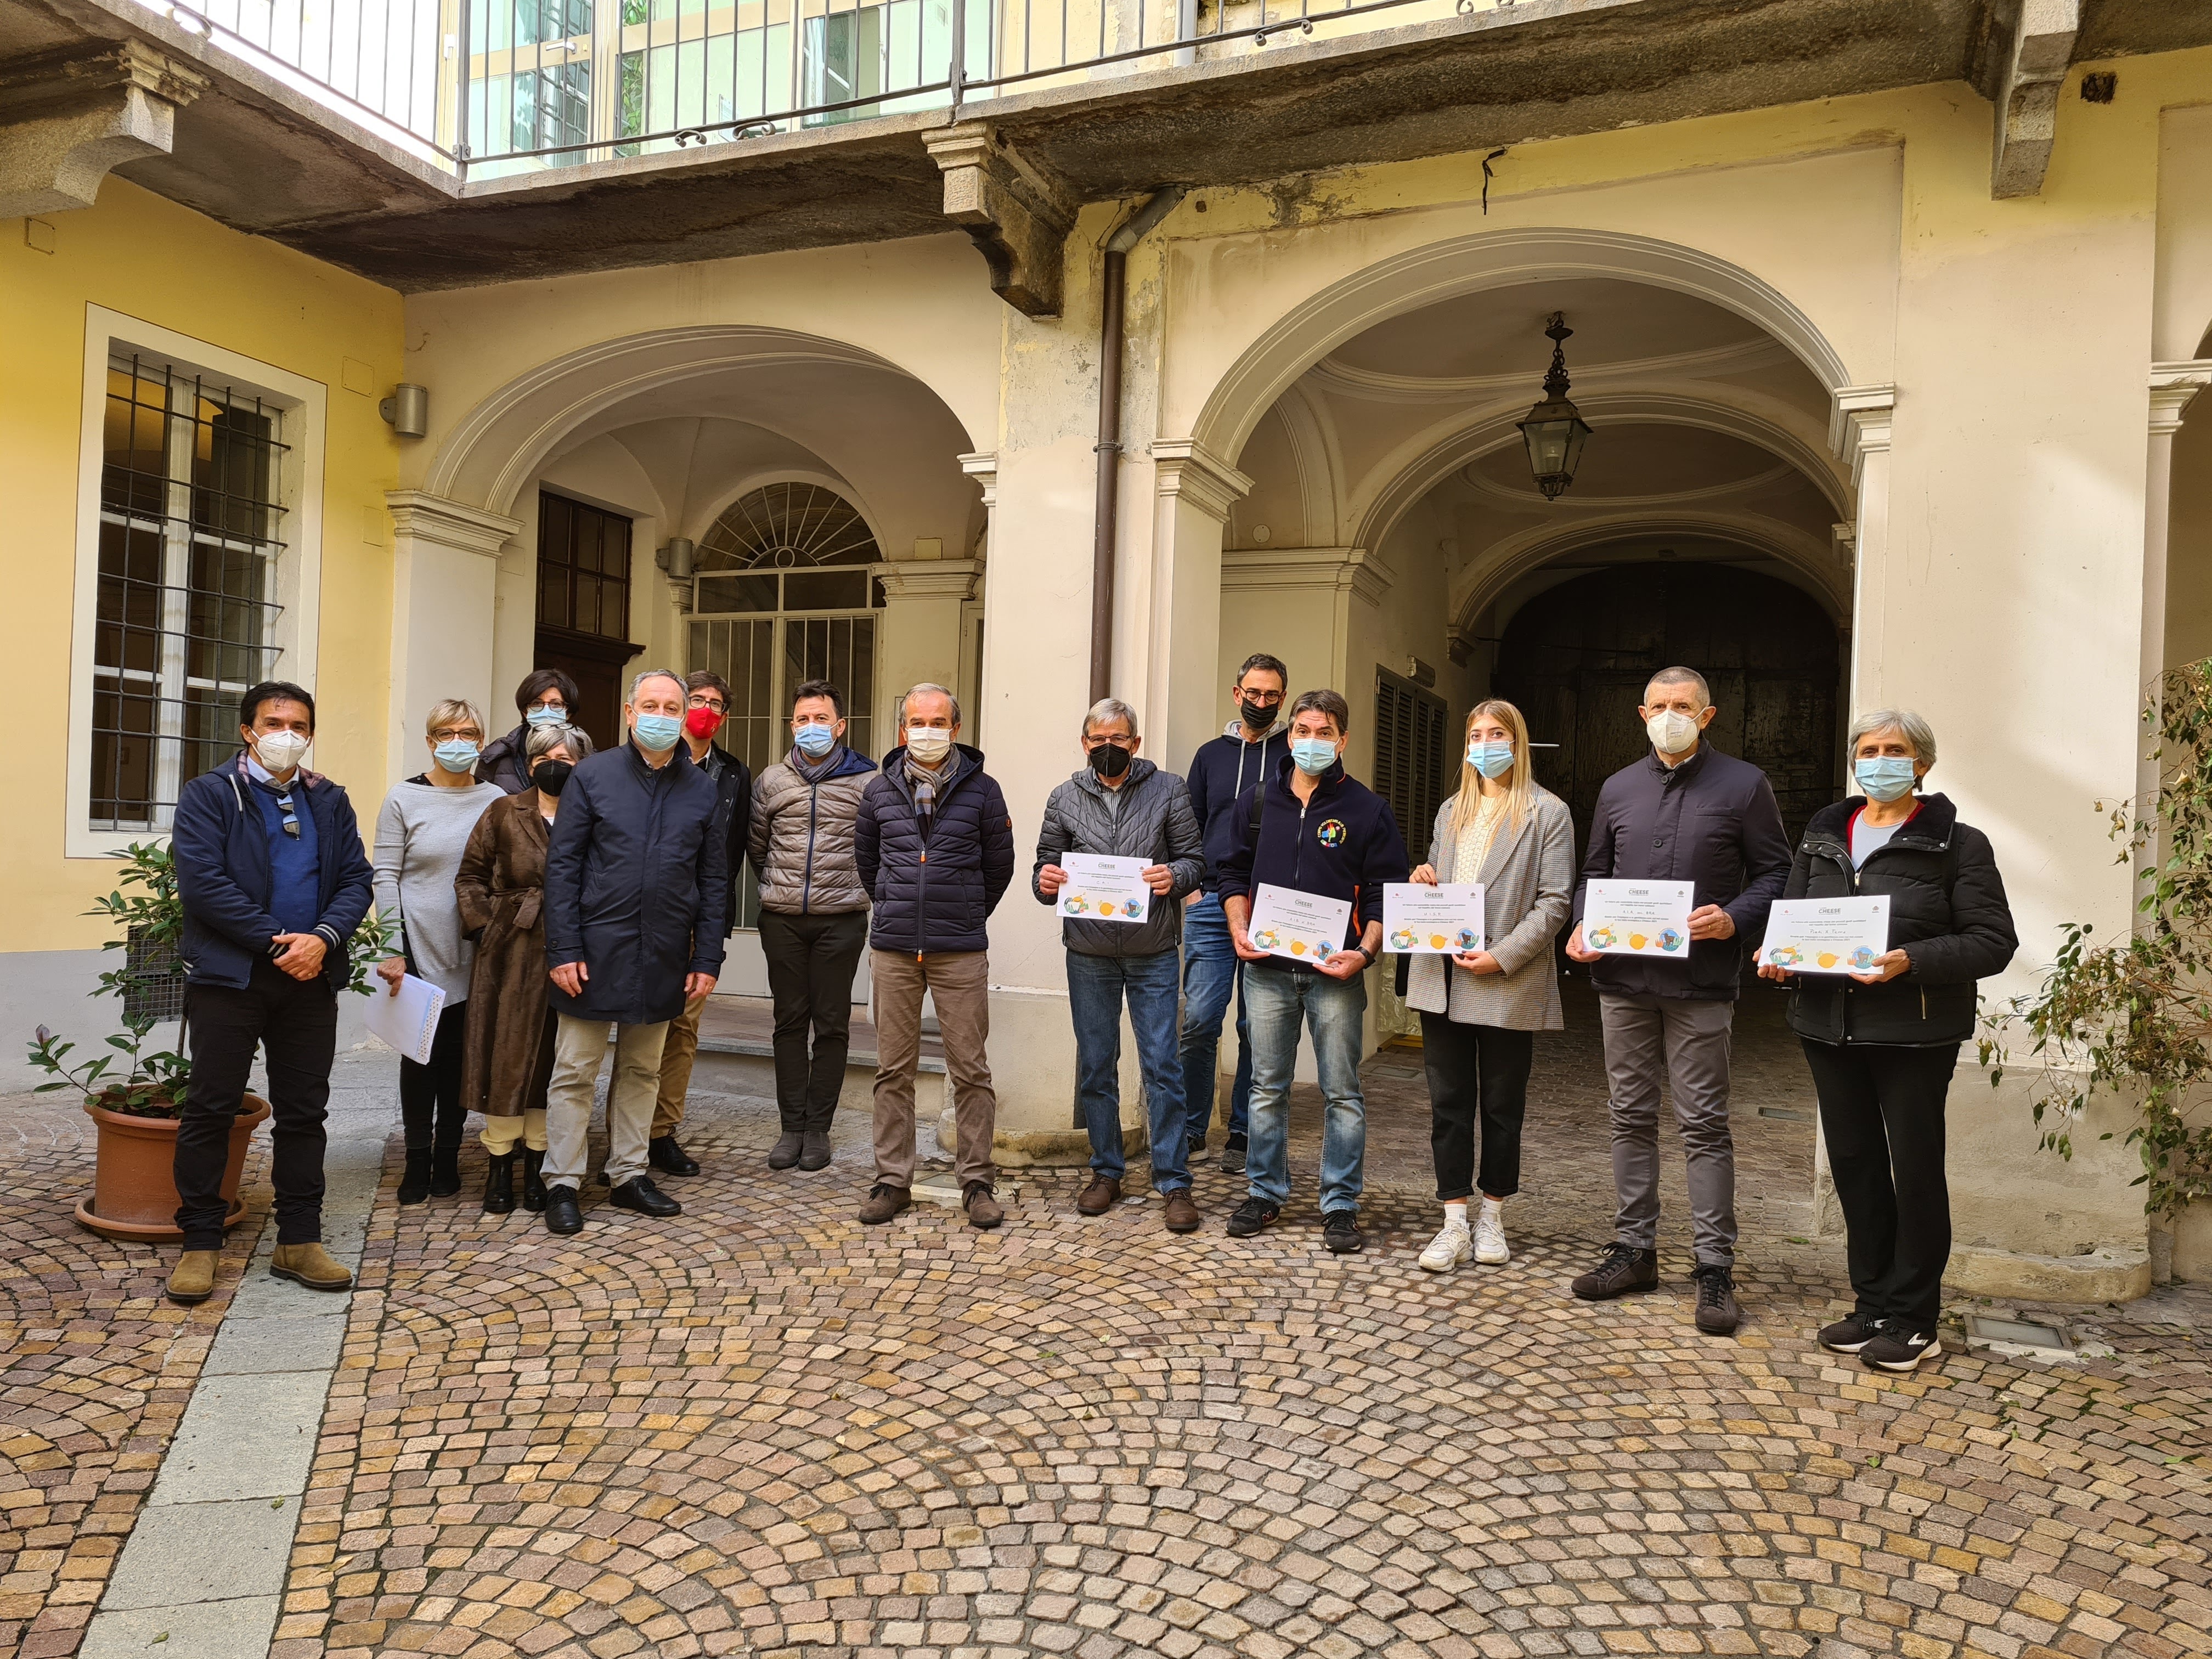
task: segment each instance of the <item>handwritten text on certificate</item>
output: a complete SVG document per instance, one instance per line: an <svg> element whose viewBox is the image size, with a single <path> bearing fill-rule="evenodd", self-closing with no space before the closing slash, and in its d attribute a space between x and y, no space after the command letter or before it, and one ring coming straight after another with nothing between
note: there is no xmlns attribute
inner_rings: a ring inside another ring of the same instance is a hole
<svg viewBox="0 0 2212 1659"><path fill-rule="evenodd" d="M1383 948L1403 954L1469 954L1485 949L1484 889L1480 884L1384 884Z"/></svg>
<svg viewBox="0 0 2212 1659"><path fill-rule="evenodd" d="M1153 895L1139 872L1146 866L1144 860L1069 853L1060 860L1068 877L1060 893L1058 908L1062 916L1084 920L1133 923L1146 921Z"/></svg>
<svg viewBox="0 0 2212 1659"><path fill-rule="evenodd" d="M1886 895L1777 902L1773 904L1757 961L1796 973L1873 973L1877 959L1887 951L1889 899Z"/></svg>
<svg viewBox="0 0 2212 1659"><path fill-rule="evenodd" d="M1689 950L1688 921L1693 891L1693 883L1602 878L1589 882L1584 904L1583 943L1587 948L1601 953L1652 956L1686 962Z"/></svg>
<svg viewBox="0 0 2212 1659"><path fill-rule="evenodd" d="M1248 934L1254 947L1267 953L1314 964L1325 961L1343 946L1352 908L1349 901L1337 901L1287 888L1260 883L1254 890Z"/></svg>

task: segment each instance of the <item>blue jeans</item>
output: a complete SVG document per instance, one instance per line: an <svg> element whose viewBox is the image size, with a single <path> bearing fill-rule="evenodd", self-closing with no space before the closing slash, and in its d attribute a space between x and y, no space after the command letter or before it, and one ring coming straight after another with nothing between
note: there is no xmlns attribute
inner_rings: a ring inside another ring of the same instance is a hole
<svg viewBox="0 0 2212 1659"><path fill-rule="evenodd" d="M1253 1075L1247 1006L1242 986L1241 963L1231 944L1219 896L1207 893L1186 908L1183 918L1185 958L1183 971L1184 1014L1179 1048L1191 1135L1200 1136L1209 1128L1213 1115L1220 1027L1233 990L1237 997L1237 1031L1239 1055L1231 1101L1230 1131L1239 1135L1247 1133Z"/></svg>
<svg viewBox="0 0 2212 1659"><path fill-rule="evenodd" d="M1099 1176L1120 1182L1125 1174L1118 1076L1123 997L1126 993L1149 1110L1153 1187L1162 1194L1191 1185L1185 1138L1185 1100L1182 1072L1174 1060L1179 963L1172 950L1140 957L1111 957L1067 952L1067 981L1077 1048L1078 1098L1092 1147L1091 1167Z"/></svg>
<svg viewBox="0 0 2212 1659"><path fill-rule="evenodd" d="M1345 981L1270 963L1247 963L1243 975L1255 1068L1247 1183L1249 1194L1280 1206L1288 1198L1289 1093L1293 1077L1302 1021L1312 1032L1319 1080L1326 1101L1320 1171L1321 1206L1324 1215L1341 1209L1355 1212L1364 1187L1364 1104L1358 1072L1367 996L1363 975Z"/></svg>

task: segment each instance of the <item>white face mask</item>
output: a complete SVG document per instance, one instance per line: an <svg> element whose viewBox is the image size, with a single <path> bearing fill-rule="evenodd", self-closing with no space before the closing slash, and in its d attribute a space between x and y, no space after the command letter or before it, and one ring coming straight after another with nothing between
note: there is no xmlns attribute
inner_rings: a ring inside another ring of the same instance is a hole
<svg viewBox="0 0 2212 1659"><path fill-rule="evenodd" d="M933 764L945 756L951 747L952 739L951 732L944 728L912 727L906 733L907 746L911 757L925 764Z"/></svg>
<svg viewBox="0 0 2212 1659"><path fill-rule="evenodd" d="M1700 728L1696 720L1678 711L1666 710L1650 716L1645 723L1648 736L1654 747L1662 755L1681 754L1692 747Z"/></svg>
<svg viewBox="0 0 2212 1659"><path fill-rule="evenodd" d="M311 745L312 738L289 730L279 729L258 734L254 740L254 750L264 768L273 773L281 774L298 765Z"/></svg>

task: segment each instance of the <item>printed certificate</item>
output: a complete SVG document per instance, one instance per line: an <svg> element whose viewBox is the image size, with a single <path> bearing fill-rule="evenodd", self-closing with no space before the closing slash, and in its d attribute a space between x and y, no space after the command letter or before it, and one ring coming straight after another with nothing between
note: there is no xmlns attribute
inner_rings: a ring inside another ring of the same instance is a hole
<svg viewBox="0 0 2212 1659"><path fill-rule="evenodd" d="M1875 971L1875 960L1887 951L1889 901L1887 896L1778 901L1771 907L1767 931L1758 954L1759 963L1783 968L1793 973L1868 973Z"/></svg>
<svg viewBox="0 0 2212 1659"><path fill-rule="evenodd" d="M1252 946L1267 953L1310 963L1323 961L1342 947L1352 908L1348 901L1336 901L1283 887L1260 883L1253 890L1249 933Z"/></svg>
<svg viewBox="0 0 2212 1659"><path fill-rule="evenodd" d="M1647 881L1612 878L1590 880L1585 897L1583 936L1585 947L1601 953L1650 956L1686 961L1689 951L1688 919L1692 902L1693 883L1676 881Z"/></svg>
<svg viewBox="0 0 2212 1659"><path fill-rule="evenodd" d="M1384 884L1383 949L1403 954L1451 954L1478 951L1486 948L1484 888L1480 884L1437 884L1408 883Z"/></svg>
<svg viewBox="0 0 2212 1659"><path fill-rule="evenodd" d="M1059 894L1058 912L1065 917L1121 923L1141 923L1146 919L1153 894L1139 873L1147 866L1144 860L1069 853L1059 860L1069 877Z"/></svg>

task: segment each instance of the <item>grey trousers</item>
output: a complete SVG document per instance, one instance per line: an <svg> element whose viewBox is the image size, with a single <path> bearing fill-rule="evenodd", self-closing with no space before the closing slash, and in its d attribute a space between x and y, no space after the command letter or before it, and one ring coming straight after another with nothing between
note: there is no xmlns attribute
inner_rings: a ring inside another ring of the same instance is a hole
<svg viewBox="0 0 2212 1659"><path fill-rule="evenodd" d="M1736 1237L1732 1137L1729 1120L1733 1002L1601 994L1600 1003L1609 1090L1613 1170L1617 1198L1616 1234L1620 1242L1640 1249L1656 1249L1660 1213L1658 1130L1662 1074L1670 1082L1674 1114L1686 1154L1694 1256L1698 1266L1731 1264Z"/></svg>
<svg viewBox="0 0 2212 1659"><path fill-rule="evenodd" d="M558 1015L554 1069L549 1087L546 1120L547 1154L541 1170L545 1184L580 1187L588 1163L588 1134L598 1076L606 1053L610 1028L616 1031L615 1059L608 1105L609 1152L605 1169L610 1186L617 1187L646 1171L648 1139L659 1086L660 1062L669 1023L621 1025Z"/></svg>

